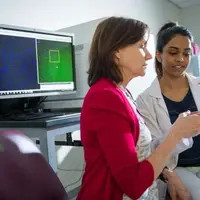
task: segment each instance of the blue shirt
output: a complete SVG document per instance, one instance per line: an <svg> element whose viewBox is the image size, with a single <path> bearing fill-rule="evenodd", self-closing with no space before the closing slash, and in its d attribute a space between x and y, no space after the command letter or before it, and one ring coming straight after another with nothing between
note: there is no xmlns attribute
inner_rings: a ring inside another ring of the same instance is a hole
<svg viewBox="0 0 200 200"><path fill-rule="evenodd" d="M171 123L173 124L176 120L178 118L179 114L189 110L192 112L197 111L197 107L192 94L190 88L188 92L182 101L178 102L173 101L163 95L168 111L170 118ZM193 166L200 166L200 135L193 137L194 142L193 147L183 152L179 155L178 164L178 166L186 167Z"/></svg>

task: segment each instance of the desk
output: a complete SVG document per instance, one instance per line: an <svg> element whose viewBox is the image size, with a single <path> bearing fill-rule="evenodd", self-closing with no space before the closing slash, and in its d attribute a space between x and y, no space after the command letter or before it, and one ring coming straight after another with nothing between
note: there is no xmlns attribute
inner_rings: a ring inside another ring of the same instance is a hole
<svg viewBox="0 0 200 200"><path fill-rule="evenodd" d="M57 172L57 157L55 145L55 138L56 136L65 134L69 132L73 132L79 130L80 130L80 113L75 113L73 114L60 116L58 117L54 117L47 119L42 119L23 121L0 121L0 131L5 130L16 130L23 131L28 137L33 138L38 138L40 141L40 149L44 156L55 172Z"/></svg>

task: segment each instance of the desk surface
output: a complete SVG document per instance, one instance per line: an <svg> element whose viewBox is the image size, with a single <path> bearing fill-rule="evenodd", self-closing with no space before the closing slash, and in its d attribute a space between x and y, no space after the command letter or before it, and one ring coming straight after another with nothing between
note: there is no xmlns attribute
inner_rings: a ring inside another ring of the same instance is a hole
<svg viewBox="0 0 200 200"><path fill-rule="evenodd" d="M18 128L51 128L55 126L59 126L63 125L67 126L67 124L76 123L80 123L80 113L75 113L68 115L68 114L60 116L53 117L47 118L30 120L20 121L0 121L0 128L9 128L13 127Z"/></svg>

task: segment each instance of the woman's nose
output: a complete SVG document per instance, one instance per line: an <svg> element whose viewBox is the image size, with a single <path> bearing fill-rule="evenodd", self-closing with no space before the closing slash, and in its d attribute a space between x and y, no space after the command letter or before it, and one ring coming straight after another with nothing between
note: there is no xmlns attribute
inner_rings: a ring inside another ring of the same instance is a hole
<svg viewBox="0 0 200 200"><path fill-rule="evenodd" d="M177 62L183 62L184 60L184 58L182 54L179 54L176 59Z"/></svg>

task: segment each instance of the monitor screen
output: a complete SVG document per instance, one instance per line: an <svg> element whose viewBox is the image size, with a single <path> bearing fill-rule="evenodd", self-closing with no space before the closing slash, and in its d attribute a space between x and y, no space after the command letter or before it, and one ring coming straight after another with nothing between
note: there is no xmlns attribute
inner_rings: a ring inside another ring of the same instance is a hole
<svg viewBox="0 0 200 200"><path fill-rule="evenodd" d="M40 96L58 94L65 91L75 91L74 68L73 40L72 36L48 34L23 31L9 30L2 29L0 32L0 98L24 96Z"/></svg>

